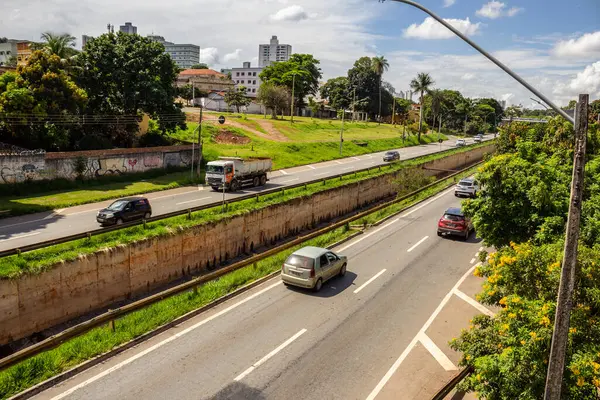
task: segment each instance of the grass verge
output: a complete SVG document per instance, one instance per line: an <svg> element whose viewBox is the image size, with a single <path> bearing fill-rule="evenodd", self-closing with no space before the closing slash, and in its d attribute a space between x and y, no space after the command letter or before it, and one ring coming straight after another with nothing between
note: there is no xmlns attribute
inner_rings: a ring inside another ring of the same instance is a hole
<svg viewBox="0 0 600 400"><path fill-rule="evenodd" d="M284 259L297 248L307 245L323 247L342 239L353 233L345 228L339 228L296 247L282 252L257 263L256 267L248 266L202 286L197 290L177 295L119 319L115 323L115 333L108 326L96 328L81 336L70 340L56 348L22 362L0 373L0 398L7 398L34 385L59 374L85 361L104 353L165 324L193 310L201 307L233 291L242 286L261 278L279 269ZM436 185L412 197L369 215L357 222L370 224L434 195L446 188L453 178L439 180ZM474 167L455 177L458 179L473 174L478 167Z"/></svg>
<svg viewBox="0 0 600 400"><path fill-rule="evenodd" d="M51 191L45 191L39 194L22 196L6 195L0 196L0 210L10 210L10 216L22 215L102 201L116 198L177 188L188 185L193 183L189 170L176 172L154 171L150 174L145 173L128 175L119 177L128 179L104 180L98 181L92 180L80 182L71 182L67 191L55 189ZM51 184L42 186L49 188ZM28 183L30 187L35 185Z"/></svg>
<svg viewBox="0 0 600 400"><path fill-rule="evenodd" d="M58 347L28 359L0 373L0 398L5 399L34 385L59 374L83 362L108 351L167 323L187 313L203 306L251 282L261 278L279 269L287 256L301 246L297 246L258 262L256 268L251 265L233 272L199 287L199 289L177 295L130 314L115 321L115 333L107 326L99 327L66 342ZM353 233L343 227L310 240L303 245L325 247Z"/></svg>
<svg viewBox="0 0 600 400"><path fill-rule="evenodd" d="M15 278L27 273L34 274L39 273L62 261L73 260L82 255L89 254L99 250L151 238L164 237L194 226L209 222L213 222L277 204L296 198L307 197L321 191L349 184L358 181L371 178L409 167L413 167L432 160L446 157L452 154L463 152L489 144L480 144L459 148L454 148L440 153L436 153L392 164L386 167L345 176L341 179L332 179L297 188L262 196L258 200L252 199L230 203L225 214L218 206L192 213L190 218L186 215L163 219L146 225L140 225L94 236L89 239L81 239L0 259L0 278Z"/></svg>

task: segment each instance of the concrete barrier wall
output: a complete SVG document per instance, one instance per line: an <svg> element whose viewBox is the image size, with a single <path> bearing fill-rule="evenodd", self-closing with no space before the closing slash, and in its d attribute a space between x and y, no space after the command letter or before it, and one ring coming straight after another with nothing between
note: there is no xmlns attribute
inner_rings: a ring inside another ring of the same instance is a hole
<svg viewBox="0 0 600 400"><path fill-rule="evenodd" d="M60 263L46 272L37 275L25 276L12 280L0 280L0 345L25 337L118 301L146 293L185 275L202 273L224 261L250 251L258 247L268 245L320 223L349 213L365 205L394 195L393 178L391 174L324 191L309 197L293 199L287 202L233 217L217 222L204 224L170 236L145 240L128 245L96 252L69 262ZM465 154L454 155L427 163L427 168L458 169L481 159L493 147L484 147Z"/></svg>

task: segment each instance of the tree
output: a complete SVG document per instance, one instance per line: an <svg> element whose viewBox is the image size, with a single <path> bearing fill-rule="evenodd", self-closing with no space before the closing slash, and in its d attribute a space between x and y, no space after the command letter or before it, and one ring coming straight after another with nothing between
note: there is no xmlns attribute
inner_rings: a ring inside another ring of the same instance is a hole
<svg viewBox="0 0 600 400"><path fill-rule="evenodd" d="M199 63L191 66L191 69L209 69L208 65L204 63Z"/></svg>
<svg viewBox="0 0 600 400"><path fill-rule="evenodd" d="M60 57L41 51L34 51L28 61L27 66L19 66L16 74L4 74L0 79L0 115L4 115L4 120L0 122L10 142L30 148L42 148L48 150L65 150L70 148L72 144L72 133L78 129L79 118L88 100L86 92L75 84L65 71Z"/></svg>
<svg viewBox="0 0 600 400"><path fill-rule="evenodd" d="M185 85L177 88L177 90L178 96L182 98L187 101L188 106L191 99L192 100L194 96L195 95L194 90L191 84L187 84Z"/></svg>
<svg viewBox="0 0 600 400"><path fill-rule="evenodd" d="M397 115L400 115L402 120L406 120L408 118L410 107L411 109L412 103L412 102L406 99L398 98L397 97L396 102L395 111Z"/></svg>
<svg viewBox="0 0 600 400"><path fill-rule="evenodd" d="M8 43L8 39L5 37L0 37L0 44L7 43Z"/></svg>
<svg viewBox="0 0 600 400"><path fill-rule="evenodd" d="M388 62L384 56L378 56L373 58L372 65L374 72L378 75L379 81L379 114L378 112L379 118L379 122L381 122L381 102L382 80L382 76L384 72L388 70L389 66Z"/></svg>
<svg viewBox="0 0 600 400"><path fill-rule="evenodd" d="M514 105L513 106L509 106L505 111L506 116L510 118L517 118L522 116L523 112L522 107Z"/></svg>
<svg viewBox="0 0 600 400"><path fill-rule="evenodd" d="M367 112L373 120L377 114L379 109L376 97L379 90L379 80L377 75L373 68L373 60L369 57L362 57L355 62L353 66L348 72L348 77L349 87L356 96L355 109L361 111Z"/></svg>
<svg viewBox="0 0 600 400"><path fill-rule="evenodd" d="M141 36L119 33L104 34L87 42L85 50L77 57L78 70L77 81L87 92L89 97L88 109L92 110L91 114L104 115L104 125L88 124L86 135L104 138L116 146L129 147L135 142L138 125L137 121L144 112L157 121L160 132L173 131L178 127L185 127L185 117L179 106L173 102L178 92L174 84L178 73L178 68L164 49L162 44ZM126 116L126 123L120 122L117 117ZM110 116L110 125L106 123L106 116Z"/></svg>
<svg viewBox="0 0 600 400"><path fill-rule="evenodd" d="M316 95L319 88L319 81L322 76L319 66L319 61L309 54L293 54L288 61L282 62L276 62L269 66L264 68L260 75L261 82L268 82L278 86L283 86L288 88L291 94L293 88L295 103L298 107L304 107L304 98L309 95Z"/></svg>
<svg viewBox="0 0 600 400"><path fill-rule="evenodd" d="M434 130L436 125L435 122L436 118L440 115L443 99L443 95L441 91L439 90L431 90L429 94L431 98L431 109L433 116L433 122L432 126Z"/></svg>
<svg viewBox="0 0 600 400"><path fill-rule="evenodd" d="M251 99L247 97L246 92L247 94L247 88L244 86L239 86L233 90L226 92L224 100L230 107L232 106L236 107L236 110L239 114L241 106L247 107L251 103Z"/></svg>
<svg viewBox="0 0 600 400"><path fill-rule="evenodd" d="M502 119L504 115L504 110L498 101L492 98L482 98L477 100L477 104L479 105L483 105L484 104L489 106L493 108L495 117L494 120L495 124L494 126L494 130L496 130L497 125Z"/></svg>
<svg viewBox="0 0 600 400"><path fill-rule="evenodd" d="M351 105L352 99L352 95L350 92L350 88L348 78L344 77L336 77L328 80L321 88L321 98L327 99L330 106L336 110L343 109L347 109Z"/></svg>
<svg viewBox="0 0 600 400"><path fill-rule="evenodd" d="M290 94L287 88L282 86L278 86L270 82L263 82L260 87L257 96L257 100L267 108L271 109L273 119L277 118L278 111L287 108L290 102Z"/></svg>
<svg viewBox="0 0 600 400"><path fill-rule="evenodd" d="M62 59L67 59L78 53L74 48L76 41L75 37L67 33L57 34L50 32L44 32L41 36L42 41L41 46L41 50L47 51L51 54L56 55Z"/></svg>
<svg viewBox="0 0 600 400"><path fill-rule="evenodd" d="M574 110L577 104L577 101L575 100L571 100L566 107L563 107L564 110Z"/></svg>
<svg viewBox="0 0 600 400"><path fill-rule="evenodd" d="M416 78L411 81L410 86L413 91L420 93L420 108L419 123L418 142L420 143L422 123L423 117L423 109L424 105L423 102L425 93L429 91L434 84L434 82L430 75L426 73L419 73Z"/></svg>

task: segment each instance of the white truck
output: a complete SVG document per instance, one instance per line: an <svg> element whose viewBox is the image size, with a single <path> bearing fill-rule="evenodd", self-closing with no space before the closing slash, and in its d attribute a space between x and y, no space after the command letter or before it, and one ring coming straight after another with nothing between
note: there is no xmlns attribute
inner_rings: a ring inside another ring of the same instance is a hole
<svg viewBox="0 0 600 400"><path fill-rule="evenodd" d="M272 167L272 160L268 158L254 158L244 159L237 157L219 157L219 160L208 162L206 169L206 183L211 186L213 190L217 191L224 190L234 192L245 186L257 187L265 185L268 180L267 173L271 171Z"/></svg>

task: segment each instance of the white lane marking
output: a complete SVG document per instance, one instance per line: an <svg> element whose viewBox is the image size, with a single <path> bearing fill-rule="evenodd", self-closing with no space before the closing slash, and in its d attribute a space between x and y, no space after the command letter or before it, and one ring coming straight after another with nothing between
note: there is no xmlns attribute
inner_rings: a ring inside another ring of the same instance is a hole
<svg viewBox="0 0 600 400"><path fill-rule="evenodd" d="M470 261L470 264L473 264L476 260L476 258L472 258Z"/></svg>
<svg viewBox="0 0 600 400"><path fill-rule="evenodd" d="M26 235L17 236L2 240L4 241L8 241L16 239L20 239L23 238L37 235L41 233L42 232L33 232L35 233L24 234Z"/></svg>
<svg viewBox="0 0 600 400"><path fill-rule="evenodd" d="M187 201L176 203L176 205L186 204L189 203L196 202L209 199L212 197L202 197L204 198L195 199Z"/></svg>
<svg viewBox="0 0 600 400"><path fill-rule="evenodd" d="M288 173L284 170L280 170L280 172L284 175L288 175Z"/></svg>
<svg viewBox="0 0 600 400"><path fill-rule="evenodd" d="M286 183L298 180L301 178L297 177L296 178L290 179L283 181L279 182L282 183Z"/></svg>
<svg viewBox="0 0 600 400"><path fill-rule="evenodd" d="M428 236L426 236L423 238L418 242L408 249L407 252L411 252L413 250L422 243L430 237Z"/></svg>
<svg viewBox="0 0 600 400"><path fill-rule="evenodd" d="M317 168L311 165L307 165L307 167L313 169L313 170Z"/></svg>
<svg viewBox="0 0 600 400"><path fill-rule="evenodd" d="M382 270L371 278L366 282L354 291L354 295L358 293L368 285L384 273L386 272L386 269L384 269Z"/></svg>
<svg viewBox="0 0 600 400"><path fill-rule="evenodd" d="M282 285L279 281L271 285L248 297L193 325L178 333L173 335L143 351L90 378L66 391L52 398L51 400L59 400L68 396L80 389L92 383L134 361L146 355L172 341L223 315L249 301L276 287Z"/></svg>
<svg viewBox="0 0 600 400"><path fill-rule="evenodd" d="M452 362L436 344L424 333L419 335L419 340L423 346L427 349L440 365L447 371L452 371L458 369Z"/></svg>
<svg viewBox="0 0 600 400"><path fill-rule="evenodd" d="M457 288L457 289L454 290L454 294L462 299L477 309L482 313L491 317L495 316L495 313L487 308L483 305L472 298Z"/></svg>
<svg viewBox="0 0 600 400"><path fill-rule="evenodd" d="M406 348L369 395L366 400L374 400L379 393L387 383L419 340L421 333L425 333L433 321L453 295L454 290L458 288L473 271L477 265L471 267L459 280L442 301L414 338L412 340Z"/></svg>
<svg viewBox="0 0 600 400"><path fill-rule="evenodd" d="M332 173L330 172L322 172L324 173L313 174L316 176L320 176Z"/></svg>
<svg viewBox="0 0 600 400"><path fill-rule="evenodd" d="M406 217L419 210L435 201L454 190L454 188L452 188L448 190L444 192L443 192L429 200L413 209L401 215L400 218L402 218Z"/></svg>
<svg viewBox="0 0 600 400"><path fill-rule="evenodd" d="M178 196L187 194L191 193L194 193L198 190L194 190L192 191L188 191L180 193L175 194L171 194L155 197L149 197L149 200L153 201L159 199L165 198Z"/></svg>
<svg viewBox="0 0 600 400"><path fill-rule="evenodd" d="M235 378L234 381L240 381L254 370L274 356L298 338L308 330L306 329L302 329L275 349L269 353L264 357L251 366Z"/></svg>
<svg viewBox="0 0 600 400"><path fill-rule="evenodd" d="M361 159L357 157L351 157L356 160L361 161Z"/></svg>
<svg viewBox="0 0 600 400"><path fill-rule="evenodd" d="M348 170L353 169L356 167L354 166L349 166L351 167L346 167L341 170Z"/></svg>
<svg viewBox="0 0 600 400"><path fill-rule="evenodd" d="M335 163L339 164L343 164L341 161L335 160Z"/></svg>
<svg viewBox="0 0 600 400"><path fill-rule="evenodd" d="M359 239L345 246L337 251L341 252L354 245L369 237L383 229L384 229L391 225L399 220L399 218L397 218L392 221L373 231L368 234L359 236Z"/></svg>

